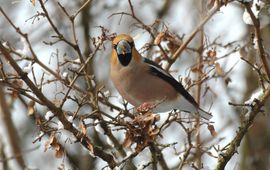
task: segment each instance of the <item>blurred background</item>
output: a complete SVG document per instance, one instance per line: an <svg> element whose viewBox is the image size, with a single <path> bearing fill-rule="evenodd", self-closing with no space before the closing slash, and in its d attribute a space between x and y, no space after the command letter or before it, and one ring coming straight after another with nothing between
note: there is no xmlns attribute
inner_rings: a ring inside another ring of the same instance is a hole
<svg viewBox="0 0 270 170"><path fill-rule="evenodd" d="M224 147L233 139L243 119L243 108L230 105L228 103L242 104L250 100L261 92L262 86L257 72L246 62L242 58L255 65L261 65L257 52L256 42L254 43L254 29L243 6L237 2L232 2L221 8L204 26L202 30L193 39L187 48L170 68L170 73L188 87L188 81L195 82L198 77L194 67L200 55L205 59L215 57L215 63L213 67L207 66L203 67L203 72L210 77L201 86L200 102L203 108L213 113L212 123L217 134L213 138L205 126L201 126L201 141L205 141L207 146ZM54 149L44 150L49 137L38 138L41 133L36 124L36 117L29 115L29 104L30 100L10 93L7 86L0 86L4 92L2 98L6 103L15 129L14 136L20 149L25 164L28 169L101 169L107 164L97 157L89 156L89 152L77 143L68 140L68 132L61 130L61 136L59 140L65 149L64 156L56 159ZM106 29L109 33L128 34L134 37L136 47L142 55L156 61L162 60L158 46L148 47L156 40L133 17L126 15L121 15L121 12L131 13L130 5L128 0L92 0L82 9L74 21L74 25L79 46L86 57L95 49L94 42L99 40L93 38L102 35L102 28ZM78 65L70 63L60 67L58 63L64 63L64 61L77 61L79 55L65 42L53 43L57 41L56 34L44 16L39 14L43 11L38 1L11 1L0 0L0 6L11 20L22 32L27 33L32 46L40 61L63 77L71 75L70 69L79 69ZM152 29L155 37L161 32L168 32L177 37L180 43L190 34L209 13L212 7L211 1L203 0L137 0L132 2L134 12L137 18ZM265 108L264 114L259 114L246 136L237 152L229 162L225 169L249 170L264 169L270 169L270 140L269 109ZM111 95L110 101L116 106L123 108L123 100L116 91L109 77L109 65L111 50L111 41L105 41L95 55L89 66L89 72L95 76L95 83L96 87L104 86L103 91ZM69 19L59 4L71 15L75 14L86 1L80 0L74 1L60 0L58 1L46 1L45 5L50 17L60 32L69 40L73 40L72 26ZM157 141L162 145L177 143L161 150L170 169L177 169L181 152L185 150L187 139L184 133L177 124L171 124ZM24 40L8 22L2 13L0 19L0 42L6 42L20 53L26 56L32 55ZM11 130L4 125L4 115L0 116L0 169L19 169L19 165L15 160L7 133ZM253 1L261 5L256 11L257 16L261 22L261 30L264 46L269 58L270 46L270 18L269 1ZM61 92L68 90L60 82L42 84L42 91L51 101L58 102L62 96ZM39 65L28 60L17 61L24 70L31 69L27 72L33 81L31 73L34 69L36 79L53 80L52 75L43 70ZM217 164L217 157L219 153L215 151L214 147L210 147L207 154L202 157L203 165L202 169L213 169ZM98 127L90 126L88 134L96 143L103 142L106 148L110 148L110 142ZM149 152L146 148L134 159L134 163L137 168L143 168L149 161ZM76 112L76 103L68 99L63 108L69 112ZM48 116L48 110L43 106L36 104L33 110L39 115ZM100 108L105 112L115 116L119 113L101 104ZM117 140L122 143L124 139L124 133L120 131L114 131ZM93 108L87 106L81 108L77 115L89 113ZM77 81L81 88L86 88L82 78ZM189 90L195 97L197 93L195 85ZM189 162L183 169L194 169ZM161 122L166 120L167 114L161 114ZM165 40L161 45L170 50ZM8 65L4 66L7 71L13 71ZM166 62L160 61L161 65L166 67ZM145 169L152 169L146 165ZM112 148L111 153L115 152ZM72 95L76 95L75 91Z"/></svg>

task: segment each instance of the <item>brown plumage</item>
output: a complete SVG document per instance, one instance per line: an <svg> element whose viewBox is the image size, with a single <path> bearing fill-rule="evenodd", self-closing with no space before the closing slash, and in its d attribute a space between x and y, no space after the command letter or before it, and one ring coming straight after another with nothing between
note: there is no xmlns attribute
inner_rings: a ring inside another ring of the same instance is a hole
<svg viewBox="0 0 270 170"><path fill-rule="evenodd" d="M136 49L133 40L129 35L122 34L115 37L112 42L113 50L112 48L111 65L111 70L110 75L113 82L116 88L123 98L136 107L137 107L144 103L158 104L154 111L158 111L162 112L167 111L174 109L178 109L194 113L198 113L207 120L211 118L211 115L198 107L198 105L191 95L187 92L181 84L173 78L170 74L165 71L159 66L150 60L142 57L141 56Z"/></svg>

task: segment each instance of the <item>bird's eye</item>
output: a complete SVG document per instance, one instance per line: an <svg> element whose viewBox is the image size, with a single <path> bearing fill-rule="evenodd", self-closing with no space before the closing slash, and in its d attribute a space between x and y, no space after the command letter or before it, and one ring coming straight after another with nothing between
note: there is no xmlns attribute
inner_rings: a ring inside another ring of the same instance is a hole
<svg viewBox="0 0 270 170"><path fill-rule="evenodd" d="M129 43L131 48L135 47L134 46L134 42L130 42L132 43Z"/></svg>
<svg viewBox="0 0 270 170"><path fill-rule="evenodd" d="M128 41L124 40L120 40L122 41L119 41L116 47L116 50L118 55L122 54L126 54L131 53L132 49L131 45Z"/></svg>

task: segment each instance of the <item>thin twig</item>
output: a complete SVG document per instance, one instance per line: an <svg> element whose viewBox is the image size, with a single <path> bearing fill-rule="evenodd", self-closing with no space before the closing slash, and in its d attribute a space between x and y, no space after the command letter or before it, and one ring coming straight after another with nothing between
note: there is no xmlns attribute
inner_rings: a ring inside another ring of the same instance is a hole
<svg viewBox="0 0 270 170"><path fill-rule="evenodd" d="M266 57L266 53L264 49L264 47L262 41L263 41L261 36L260 25L260 20L257 18L255 16L252 10L251 9L250 4L251 6L251 4L247 2L243 4L245 5L245 7L251 18L254 26L255 32L255 34L257 38L257 42L259 50L259 54L266 73L268 77L269 80L270 78L270 69L269 64Z"/></svg>
<svg viewBox="0 0 270 170"><path fill-rule="evenodd" d="M75 14L74 17L75 18L87 5L93 1L91 0L87 0L78 10Z"/></svg>
<svg viewBox="0 0 270 170"><path fill-rule="evenodd" d="M193 131L185 128L183 124L181 122L180 125L184 128L186 133L187 133L188 147L185 152L182 158L181 157L181 161L177 169L180 170L182 170L184 166L186 163L186 161L188 157L190 154L191 150L193 147L192 141L191 139L191 135Z"/></svg>
<svg viewBox="0 0 270 170"><path fill-rule="evenodd" d="M192 32L187 38L176 51L171 58L171 62L169 62L165 69L168 70L171 66L185 49L186 49L187 46L199 31L202 30L203 27L210 18L218 11L219 11L219 10L223 4L221 3L217 3L217 4L210 12L200 23Z"/></svg>

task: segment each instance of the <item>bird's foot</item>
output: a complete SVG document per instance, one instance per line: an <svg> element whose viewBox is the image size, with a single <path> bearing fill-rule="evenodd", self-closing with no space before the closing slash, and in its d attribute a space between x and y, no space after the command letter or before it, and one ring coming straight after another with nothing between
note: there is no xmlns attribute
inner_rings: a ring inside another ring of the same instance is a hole
<svg viewBox="0 0 270 170"><path fill-rule="evenodd" d="M137 106L137 111L142 113L146 113L152 110L153 110L153 109L156 105L150 102L146 102L142 103L138 108Z"/></svg>

